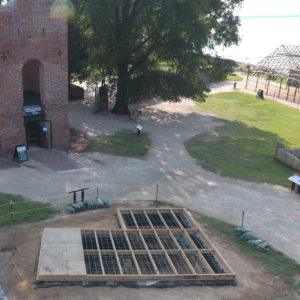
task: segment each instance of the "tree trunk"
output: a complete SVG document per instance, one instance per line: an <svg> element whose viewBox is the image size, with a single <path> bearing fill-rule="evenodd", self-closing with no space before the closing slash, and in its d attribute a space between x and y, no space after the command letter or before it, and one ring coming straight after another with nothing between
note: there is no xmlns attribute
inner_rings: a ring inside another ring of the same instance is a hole
<svg viewBox="0 0 300 300"><path fill-rule="evenodd" d="M112 112L116 114L129 114L128 103L129 96L128 93L128 79L129 81L128 74L128 62L124 61L118 64L118 74L117 93L116 102Z"/></svg>

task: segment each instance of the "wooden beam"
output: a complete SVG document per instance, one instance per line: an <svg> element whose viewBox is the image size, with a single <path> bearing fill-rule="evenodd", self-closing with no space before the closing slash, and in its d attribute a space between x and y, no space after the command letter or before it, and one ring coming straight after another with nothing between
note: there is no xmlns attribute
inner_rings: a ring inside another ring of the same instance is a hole
<svg viewBox="0 0 300 300"><path fill-rule="evenodd" d="M117 254L116 248L113 238L111 230L109 230L109 233L113 247L114 252L117 262L120 272L121 275L123 275L123 270L122 270L118 255Z"/></svg>
<svg viewBox="0 0 300 300"><path fill-rule="evenodd" d="M96 239L97 248L99 256L100 263L102 271L103 275L104 274L104 270L103 263L102 259L99 245L97 236L97 232L98 231L94 230L95 239Z"/></svg>

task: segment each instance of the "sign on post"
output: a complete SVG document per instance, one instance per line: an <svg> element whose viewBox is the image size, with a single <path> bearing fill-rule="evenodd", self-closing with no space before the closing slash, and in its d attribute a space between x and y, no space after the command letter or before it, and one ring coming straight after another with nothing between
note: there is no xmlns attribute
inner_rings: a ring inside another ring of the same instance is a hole
<svg viewBox="0 0 300 300"><path fill-rule="evenodd" d="M298 193L300 194L300 176L296 174L295 174L291 176L287 179L290 180L292 183L291 190L295 190L295 186L297 183L298 187L297 192Z"/></svg>

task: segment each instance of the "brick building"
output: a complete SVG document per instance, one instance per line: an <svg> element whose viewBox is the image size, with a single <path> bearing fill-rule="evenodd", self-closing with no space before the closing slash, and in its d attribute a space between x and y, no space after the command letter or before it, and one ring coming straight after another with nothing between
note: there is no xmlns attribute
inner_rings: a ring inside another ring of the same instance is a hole
<svg viewBox="0 0 300 300"><path fill-rule="evenodd" d="M0 6L0 155L12 153L16 144L26 144L29 148L33 145L46 148L51 146L62 149L66 147L69 141L68 106L68 71L67 18L62 16L56 17L50 13L55 0L14 0L7 6Z"/></svg>

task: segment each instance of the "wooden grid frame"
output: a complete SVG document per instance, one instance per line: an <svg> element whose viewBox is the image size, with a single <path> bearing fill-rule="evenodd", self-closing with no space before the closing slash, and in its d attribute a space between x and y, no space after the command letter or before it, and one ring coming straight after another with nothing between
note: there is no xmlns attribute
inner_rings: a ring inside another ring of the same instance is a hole
<svg viewBox="0 0 300 300"><path fill-rule="evenodd" d="M185 209L174 208L150 209L117 209L117 216L121 229L80 229L86 273L82 275L38 275L38 280L43 281L147 281L157 280L162 281L225 281L223 282L234 281L236 276L228 264L207 238L197 224ZM155 228L148 217L148 213L157 214L163 225ZM122 214L131 215L135 229L127 229ZM183 223L177 218L178 213L186 219ZM139 219L140 226L136 219L135 214ZM184 226L186 220L189 226Z"/></svg>
<svg viewBox="0 0 300 300"><path fill-rule="evenodd" d="M122 229L157 229L155 228L163 229L181 229L194 228L198 228L197 224L187 211L186 209L182 208L163 208L155 209L157 208L137 209L129 209L121 208L117 210L117 215L118 221ZM166 221L163 215L165 213L170 214L175 221L178 226L169 226ZM136 217L136 214L142 214L147 221L150 226L140 226ZM153 214L157 215L163 226L154 226L152 221L151 221L148 214ZM185 227L176 214L181 214L184 218L190 225L190 227ZM126 220L124 219L124 215L130 216L132 221L134 225L132 226L126 226Z"/></svg>
<svg viewBox="0 0 300 300"><path fill-rule="evenodd" d="M232 270L218 252L214 248L199 228L193 228L189 229L120 229L110 230L82 229L82 235L88 234L93 236L97 246L97 250L93 249L84 249L84 255L97 255L100 264L101 274L87 274L84 280L97 281L128 281L159 280L163 281L194 280L235 280L235 275ZM139 236L140 241L142 241L144 250L134 250L129 236L133 234ZM152 235L156 238L160 249L149 249L148 244L143 236ZM200 249L194 242L189 235L197 232L208 248ZM219 267L223 272L215 272L210 264L204 257L207 253L214 258ZM114 259L112 268L115 268L115 272L107 271L102 257L112 256ZM100 236L109 237L110 250L102 246L99 241ZM116 242L115 236L122 236L127 243L122 251ZM176 234L184 237L188 244L189 248L182 247L176 238ZM168 235L174 246L170 248L166 247L162 241L162 237ZM145 264L150 264L149 269L140 263L139 259L144 257ZM126 255L130 262L130 266L126 265L122 260Z"/></svg>
<svg viewBox="0 0 300 300"><path fill-rule="evenodd" d="M169 208L123 209L121 208L117 210L117 216L121 229L113 230L82 230L83 234L88 233L93 234L98 248L98 255L101 266L102 274L87 275L90 280L107 280L124 281L147 280L163 280L167 281L182 280L235 280L235 275L226 262L210 242L194 220L184 208ZM105 269L101 257L106 254L111 254L115 257L118 270L121 274L114 276L105 273ZM110 249L107 249L98 238L99 235L105 237L109 236ZM130 270L127 269L122 260L125 254L130 258ZM151 264L148 270L144 265L141 267L138 260L140 257L144 257L147 264ZM118 235L122 236L123 250L119 241L114 238ZM151 214L158 222L159 226L155 226L156 222L151 221ZM94 249L89 250L85 249L84 253L94 252ZM136 274L133 274L132 270L135 270Z"/></svg>

